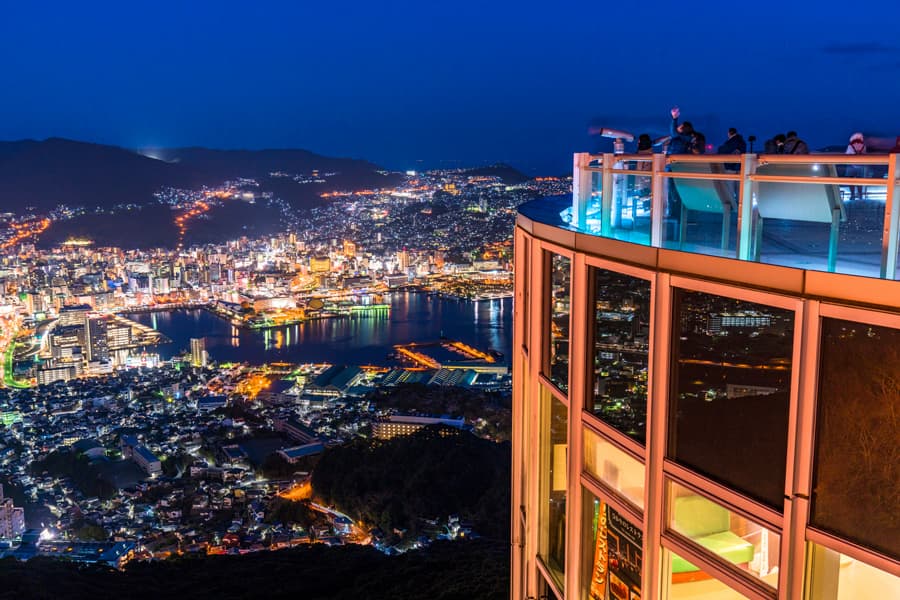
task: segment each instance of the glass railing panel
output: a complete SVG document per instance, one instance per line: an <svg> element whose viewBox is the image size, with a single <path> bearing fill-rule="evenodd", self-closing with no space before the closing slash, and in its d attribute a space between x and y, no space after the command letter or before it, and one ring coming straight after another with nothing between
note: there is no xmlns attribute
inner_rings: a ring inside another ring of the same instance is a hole
<svg viewBox="0 0 900 600"><path fill-rule="evenodd" d="M651 217L651 189L652 179L651 175L652 163L648 160L621 160L612 165L616 172L612 175L612 198L607 235L616 239L644 245L650 245Z"/></svg>
<svg viewBox="0 0 900 600"><path fill-rule="evenodd" d="M757 181L754 203L756 218L754 222L754 258L761 262L806 269L876 277L880 276L882 253L881 243L885 209L886 185L867 183L862 184L825 182L815 183L817 177L844 177L882 179L886 176L886 168L878 165L812 163L806 164L762 164L756 174L761 176L802 177L810 183L783 181Z"/></svg>
<svg viewBox="0 0 900 600"><path fill-rule="evenodd" d="M598 172L591 172L591 193L587 203L585 223L579 227L580 230L595 235L601 235L602 231L602 175Z"/></svg>
<svg viewBox="0 0 900 600"><path fill-rule="evenodd" d="M585 200L586 218L579 222L572 214L571 201L543 222L594 235L706 255L738 258L737 246L741 238L747 242L741 249L740 258L769 264L873 277L900 278L897 256L882 257L885 247L893 251L900 243L882 244L888 185L888 158L875 156L849 157L842 155L815 154L802 156L760 155L749 161L748 179L740 180L740 165L731 158L713 155L668 157L667 171L657 174L664 197L659 200L659 215L654 213L652 160L637 160L635 156L616 157L610 167L606 201L603 197L603 166L601 157L591 162L590 192ZM737 230L741 187L748 192L741 232ZM659 230L660 239L651 241L651 232ZM539 214L540 210L528 208L527 215ZM759 160L758 169L753 173L753 160ZM883 262L892 272L882 274Z"/></svg>
<svg viewBox="0 0 900 600"><path fill-rule="evenodd" d="M738 194L738 182L714 177L735 175L732 164L687 162L683 163L675 162L669 166L670 175L665 183L667 192L662 247L703 254L736 258ZM702 178L692 178L693 173Z"/></svg>

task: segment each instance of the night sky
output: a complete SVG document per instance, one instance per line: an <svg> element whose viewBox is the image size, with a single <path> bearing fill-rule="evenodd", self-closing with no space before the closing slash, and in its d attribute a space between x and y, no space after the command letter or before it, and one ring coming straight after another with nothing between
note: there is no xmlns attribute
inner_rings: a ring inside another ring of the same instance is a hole
<svg viewBox="0 0 900 600"><path fill-rule="evenodd" d="M854 130L891 137L900 134L900 1L882 1L628 2L420 2L194 1L176 2L4 2L0 22L0 139L63 137L135 147L200 145L223 148L299 147L330 155L360 157L397 169L507 161L531 173L569 170L573 151L600 149L600 142L587 135L589 124L660 134L667 130L668 108L676 103L714 145L721 142L729 125L762 139L793 128L814 147L845 143Z"/></svg>

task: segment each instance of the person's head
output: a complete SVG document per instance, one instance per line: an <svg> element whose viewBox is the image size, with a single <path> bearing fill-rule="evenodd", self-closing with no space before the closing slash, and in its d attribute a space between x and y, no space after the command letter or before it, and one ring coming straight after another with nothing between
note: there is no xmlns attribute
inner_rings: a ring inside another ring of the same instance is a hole
<svg viewBox="0 0 900 600"><path fill-rule="evenodd" d="M639 135L637 147L637 151L643 151L648 150L652 148L652 141L649 134L644 133Z"/></svg>
<svg viewBox="0 0 900 600"><path fill-rule="evenodd" d="M786 136L783 134L776 134L773 139L776 145L784 145L784 144L786 140Z"/></svg>
<svg viewBox="0 0 900 600"><path fill-rule="evenodd" d="M796 131L791 131L787 132L787 138L796 138L798 135Z"/></svg>
<svg viewBox="0 0 900 600"><path fill-rule="evenodd" d="M692 142L691 147L692 152L696 154L701 154L705 152L706 140L705 135L700 132L692 132L691 137Z"/></svg>
<svg viewBox="0 0 900 600"><path fill-rule="evenodd" d="M682 134L689 135L693 134L694 130L691 121L686 121L677 126L677 131Z"/></svg>
<svg viewBox="0 0 900 600"><path fill-rule="evenodd" d="M736 128L732 128L734 127L728 129L728 138L735 137L733 136L737 135L737 131Z"/></svg>
<svg viewBox="0 0 900 600"><path fill-rule="evenodd" d="M858 132L851 135L849 141L850 144L855 147L859 146L860 147L865 144L863 133Z"/></svg>

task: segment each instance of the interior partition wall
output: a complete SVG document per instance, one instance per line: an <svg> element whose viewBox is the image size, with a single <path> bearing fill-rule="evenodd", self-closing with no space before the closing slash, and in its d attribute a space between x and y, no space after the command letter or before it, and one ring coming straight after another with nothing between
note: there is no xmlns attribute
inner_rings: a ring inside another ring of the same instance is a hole
<svg viewBox="0 0 900 600"><path fill-rule="evenodd" d="M828 281L810 278L818 293L797 289L792 271L767 277L742 272L740 263L714 277L690 255L629 256L620 244L603 253L603 246L562 230L531 224L521 218L516 231L516 292L514 353L511 598L632 599L800 598L833 600L900 597L900 351L900 307L860 304L845 275Z"/></svg>

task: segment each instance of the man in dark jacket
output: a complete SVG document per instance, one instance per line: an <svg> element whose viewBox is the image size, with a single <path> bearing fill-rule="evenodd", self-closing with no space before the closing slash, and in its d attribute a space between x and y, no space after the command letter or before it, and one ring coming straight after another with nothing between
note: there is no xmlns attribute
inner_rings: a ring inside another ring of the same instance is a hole
<svg viewBox="0 0 900 600"><path fill-rule="evenodd" d="M747 145L742 135L737 132L736 128L728 128L728 138L718 149L718 154L744 154L747 150Z"/></svg>
<svg viewBox="0 0 900 600"><path fill-rule="evenodd" d="M785 153L784 149L786 138L784 134L776 134L774 137L766 141L764 147L764 154L783 154Z"/></svg>
<svg viewBox="0 0 900 600"><path fill-rule="evenodd" d="M800 139L795 131L789 131L785 140L783 154L810 154L809 148L806 142Z"/></svg>
<svg viewBox="0 0 900 600"><path fill-rule="evenodd" d="M728 138L718 149L718 154L744 154L747 150L747 145L742 135L737 132L736 128L728 128ZM724 170L731 172L740 172L740 163L725 163Z"/></svg>
<svg viewBox="0 0 900 600"><path fill-rule="evenodd" d="M675 154L692 154L692 135L694 131L692 124L688 121L679 124L678 119L680 115L680 109L677 107L673 107L670 112L672 119L670 126L670 134L671 138L666 153L670 155Z"/></svg>

